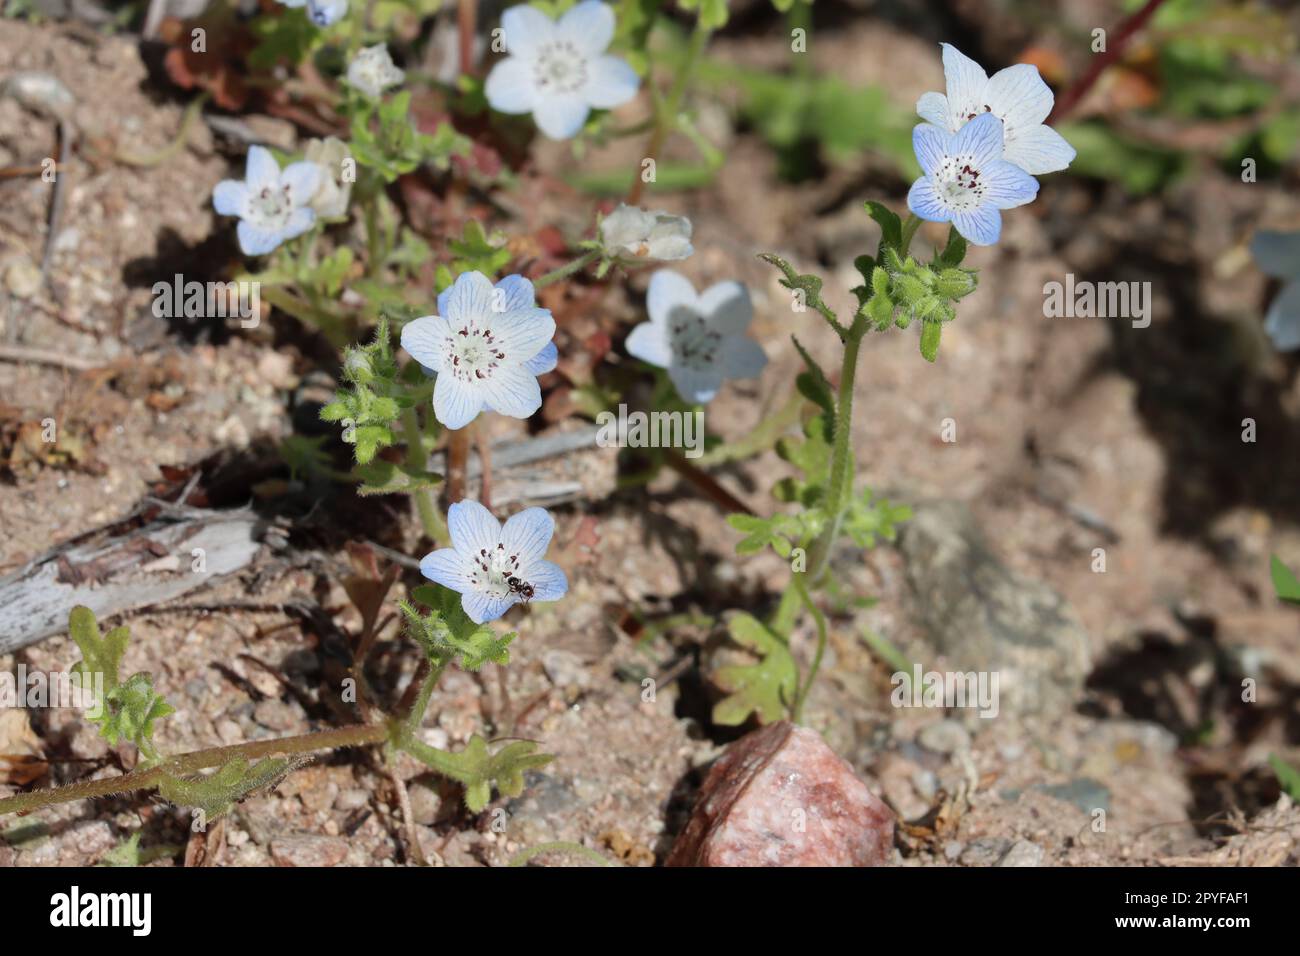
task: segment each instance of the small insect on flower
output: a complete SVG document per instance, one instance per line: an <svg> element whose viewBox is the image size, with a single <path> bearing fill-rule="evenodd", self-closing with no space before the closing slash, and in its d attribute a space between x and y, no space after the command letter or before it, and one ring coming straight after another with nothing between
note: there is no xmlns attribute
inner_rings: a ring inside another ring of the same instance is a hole
<svg viewBox="0 0 1300 956"><path fill-rule="evenodd" d="M225 180L218 184L213 193L213 204L218 214L240 217L237 233L241 249L247 255L264 255L284 242L308 231L316 221L316 214L310 205L319 187L320 167L311 162L296 162L281 170L273 155L263 147L253 146L248 150L245 181Z"/></svg>
<svg viewBox="0 0 1300 956"><path fill-rule="evenodd" d="M518 5L506 10L501 19L507 56L491 69L484 89L491 107L506 114L530 113L545 136L557 140L572 138L583 128L591 109L612 109L633 99L641 83L635 71L622 59L605 53L613 37L617 18L610 6L597 0L583 0L555 21L531 5Z"/></svg>
<svg viewBox="0 0 1300 956"><path fill-rule="evenodd" d="M669 214L662 211L647 211L637 207L622 204L600 222L601 245L608 258L638 261L652 260L671 261L686 259L694 252L691 244L692 224L688 218Z"/></svg>
<svg viewBox="0 0 1300 956"><path fill-rule="evenodd" d="M922 119L947 132L955 133L976 117L990 112L1003 122L1004 158L1034 176L1066 169L1077 153L1060 134L1043 123L1053 108L1054 96L1033 64L1017 64L999 71L989 78L981 66L946 42L942 46L947 93L927 92L918 99L917 112Z"/></svg>
<svg viewBox="0 0 1300 956"><path fill-rule="evenodd" d="M395 65L385 44L380 43L363 49L355 55L348 67L346 80L349 85L371 99L380 99L385 91L402 83L405 77L404 71Z"/></svg>
<svg viewBox="0 0 1300 956"><path fill-rule="evenodd" d="M458 429L467 425L485 408L516 418L529 418L541 405L541 391L536 377L555 368L559 356L552 340L556 324L549 310L536 307L532 282L519 275L509 276L495 284L480 272L462 273L450 287L438 296L438 315L423 316L408 323L401 332L402 347L430 374L437 375L432 402L436 418L447 428Z"/></svg>
<svg viewBox="0 0 1300 956"><path fill-rule="evenodd" d="M474 622L481 624L498 618L516 603L557 600L567 593L568 583L563 570L544 557L554 532L554 520L545 509L533 507L512 516L502 526L483 505L470 499L453 504L448 510L448 524L452 547L435 551L421 559L420 568L425 577L461 594L463 609Z"/></svg>
<svg viewBox="0 0 1300 956"><path fill-rule="evenodd" d="M912 186L908 196L909 209L923 220L952 223L962 236L976 245L991 245L999 240L1001 228L1001 211L1031 202L1038 192L1038 182L1021 168L1003 159L1002 122L993 114L981 114L954 134L925 123L915 126L913 137L915 153L924 174Z"/></svg>
<svg viewBox="0 0 1300 956"><path fill-rule="evenodd" d="M745 334L754 313L746 287L737 281L720 282L698 294L688 279L673 270L662 269L653 274L647 291L647 309L650 320L635 327L626 341L627 352L637 358L665 369L680 395L687 402L704 403L713 399L725 379L758 377L768 360L762 348Z"/></svg>
<svg viewBox="0 0 1300 956"><path fill-rule="evenodd" d="M1285 281L1285 283L1268 310L1264 328L1277 350L1286 351L1300 349L1300 232L1259 231L1251 242L1251 252L1259 267L1265 274Z"/></svg>

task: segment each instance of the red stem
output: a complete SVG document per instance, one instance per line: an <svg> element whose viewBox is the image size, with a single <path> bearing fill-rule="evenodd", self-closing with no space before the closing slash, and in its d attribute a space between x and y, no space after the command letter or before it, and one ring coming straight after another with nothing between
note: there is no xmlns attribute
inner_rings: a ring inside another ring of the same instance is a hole
<svg viewBox="0 0 1300 956"><path fill-rule="evenodd" d="M1058 97L1054 109L1046 121L1049 125L1059 120L1073 109L1096 83L1103 71L1120 57L1136 33L1143 28L1165 0L1149 0L1144 6L1121 23L1115 30L1113 39L1109 40L1106 51L1095 58L1088 71Z"/></svg>

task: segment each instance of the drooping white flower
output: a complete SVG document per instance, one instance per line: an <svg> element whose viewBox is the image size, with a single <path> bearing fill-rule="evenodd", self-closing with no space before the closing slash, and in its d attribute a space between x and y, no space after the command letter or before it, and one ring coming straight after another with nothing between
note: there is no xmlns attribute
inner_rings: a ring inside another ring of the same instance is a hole
<svg viewBox="0 0 1300 956"><path fill-rule="evenodd" d="M558 353L552 341L556 325L549 310L536 307L532 282L521 276L512 274L495 285L480 272L461 273L451 287L438 296L438 315L425 316L409 322L401 332L402 347L429 373L437 376L432 400L436 417L447 429L466 427L484 408L515 418L529 418L541 405L541 394L537 376L555 368Z"/></svg>
<svg viewBox="0 0 1300 956"><path fill-rule="evenodd" d="M533 507L512 516L502 526L481 503L465 500L451 505L448 511L448 525L452 546L429 553L420 561L420 570L425 577L461 594L463 609L474 622L481 624L498 618L517 602L556 601L568 591L567 579L562 569L544 557L554 532L554 520L544 508Z"/></svg>
<svg viewBox="0 0 1300 956"><path fill-rule="evenodd" d="M1001 226L1001 210L1029 203L1037 194L1038 182L1020 167L1003 159L1002 122L993 114L981 114L956 133L949 133L927 123L914 127L914 149L923 174L912 186L908 196L908 209L924 220L952 223L963 237L976 245L990 245L999 241Z"/></svg>
<svg viewBox="0 0 1300 956"><path fill-rule="evenodd" d="M1003 122L1004 158L1030 174L1043 174L1065 169L1076 156L1076 151L1053 129L1043 124L1054 104L1054 95L1032 64L1017 64L999 71L990 78L981 67L950 44L944 43L942 47L947 93L927 92L918 99L917 113L924 120L948 132L957 132L969 121L985 113L991 113Z"/></svg>
<svg viewBox="0 0 1300 956"><path fill-rule="evenodd" d="M1259 231L1251 242L1251 252L1259 267L1265 274L1284 280L1284 285L1270 306L1265 321L1265 329L1278 351L1300 350L1300 232Z"/></svg>
<svg viewBox="0 0 1300 956"><path fill-rule="evenodd" d="M718 283L698 294L688 279L673 270L662 269L653 274L646 294L649 321L636 326L625 341L628 353L652 365L664 367L681 397L689 402L706 403L715 396L725 379L757 377L768 361L763 349L745 334L754 313L746 286L733 280Z"/></svg>
<svg viewBox="0 0 1300 956"><path fill-rule="evenodd" d="M347 144L336 137L332 137L310 140L305 149L305 161L315 163L320 169L320 183L310 203L318 216L325 219L339 218L346 214L352 186L352 178L344 174L352 157Z"/></svg>
<svg viewBox="0 0 1300 956"><path fill-rule="evenodd" d="M621 203L616 210L602 220L600 227L601 242L606 254L613 258L620 257L666 261L683 260L694 252L691 244L692 224L688 218L669 214L662 211L648 211Z"/></svg>
<svg viewBox="0 0 1300 956"><path fill-rule="evenodd" d="M346 78L347 83L371 99L380 99L386 90L402 83L405 76L404 71L395 65L385 44L381 43L363 49L356 54L348 67Z"/></svg>
<svg viewBox="0 0 1300 956"><path fill-rule="evenodd" d="M507 56L495 65L487 78L485 92L491 107L507 114L532 113L537 125L547 137L558 140L571 138L581 130L592 108L609 110L633 99L640 84L637 74L624 60L606 53L617 23L612 8L598 0L583 0L554 21L533 6L521 5L507 9L501 19Z"/></svg>
<svg viewBox="0 0 1300 956"><path fill-rule="evenodd" d="M309 205L319 186L320 167L311 162L296 162L281 170L273 155L265 147L253 146L248 150L245 181L225 180L218 184L213 193L214 207L219 214L240 217L237 232L242 251L247 255L264 255L284 242L306 232L316 221L316 213Z"/></svg>
<svg viewBox="0 0 1300 956"><path fill-rule="evenodd" d="M280 0L286 7L295 8L306 6L309 19L318 26L327 27L339 21L346 15L348 8L348 0Z"/></svg>

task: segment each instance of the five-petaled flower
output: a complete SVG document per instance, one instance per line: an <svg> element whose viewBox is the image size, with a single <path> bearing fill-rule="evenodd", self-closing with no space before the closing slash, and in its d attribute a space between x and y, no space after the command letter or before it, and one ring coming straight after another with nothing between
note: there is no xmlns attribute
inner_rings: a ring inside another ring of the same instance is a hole
<svg viewBox="0 0 1300 956"><path fill-rule="evenodd" d="M612 8L598 0L583 0L554 21L533 6L519 5L506 10L501 19L507 56L493 67L486 81L485 92L490 105L500 112L511 114L531 113L542 132L553 140L572 138L582 129L591 109L612 109L634 98L640 82L636 73L624 60L606 53L617 23Z"/></svg>
<svg viewBox="0 0 1300 956"><path fill-rule="evenodd" d="M948 132L959 132L970 120L989 112L1003 122L1004 159L1035 175L1064 170L1075 157L1076 152L1057 131L1043 124L1053 106L1054 96L1033 64L1017 64L999 71L990 78L981 67L950 44L943 43L943 56L947 95L929 91L918 99L917 112L922 119Z"/></svg>
<svg viewBox="0 0 1300 956"><path fill-rule="evenodd" d="M437 376L432 400L436 417L446 428L459 429L469 424L484 408L515 418L529 418L541 405L541 394L537 376L555 368L558 353L552 340L556 326L550 311L535 306L533 283L521 276L512 274L495 285L480 272L462 273L450 287L438 296L438 315L423 316L408 323L401 332L402 347L429 373Z"/></svg>
<svg viewBox="0 0 1300 956"><path fill-rule="evenodd" d="M323 27L329 26L339 21L346 13L348 9L348 0L280 0L286 7L295 8L306 6L309 19L318 26Z"/></svg>
<svg viewBox="0 0 1300 956"><path fill-rule="evenodd" d="M625 342L628 353L653 365L666 368L670 379L684 400L700 404L710 401L726 379L757 377L768 360L760 345L745 335L752 318L752 307L746 287L737 281L722 281L697 294L690 281L675 271L664 269L653 274L647 291L647 309L650 320L635 327Z"/></svg>
<svg viewBox="0 0 1300 956"><path fill-rule="evenodd" d="M1251 242L1251 252L1262 272L1286 282L1268 309L1264 328L1279 352L1300 349L1300 232L1259 231Z"/></svg>
<svg viewBox="0 0 1300 956"><path fill-rule="evenodd" d="M649 260L671 261L685 259L694 252L691 244L692 224L688 218L669 214L662 211L648 211L621 203L616 210L602 220L600 226L601 246L611 259Z"/></svg>
<svg viewBox="0 0 1300 956"><path fill-rule="evenodd" d="M995 115L985 113L978 116L953 134L928 124L920 124L914 128L913 138L915 153L924 174L912 186L908 196L908 207L920 218L928 221L951 222L962 236L976 245L989 245L998 242L1001 228L1001 211L1031 202L1038 192L1038 182L1020 167L1003 159L1003 140L1002 123Z"/></svg>
<svg viewBox="0 0 1300 956"><path fill-rule="evenodd" d="M512 516L502 526L486 507L472 499L450 505L447 517L452 546L429 553L420 561L420 570L425 577L462 595L462 608L474 622L480 624L497 619L517 602L557 601L569 590L566 576L560 567L544 557L554 532L554 520L544 508L532 507Z"/></svg>
<svg viewBox="0 0 1300 956"><path fill-rule="evenodd" d="M371 99L379 99L387 89L401 84L405 77L405 72L395 65L385 44L381 43L363 49L355 55L348 67L346 78L348 84Z"/></svg>
<svg viewBox="0 0 1300 956"><path fill-rule="evenodd" d="M242 251L247 255L262 255L271 251L283 242L307 231L316 222L316 213L309 205L317 191L322 170L314 162L296 162L281 170L273 155L263 147L253 146L248 150L245 181L226 180L219 183L213 193L214 207L219 214L240 217L237 232Z"/></svg>

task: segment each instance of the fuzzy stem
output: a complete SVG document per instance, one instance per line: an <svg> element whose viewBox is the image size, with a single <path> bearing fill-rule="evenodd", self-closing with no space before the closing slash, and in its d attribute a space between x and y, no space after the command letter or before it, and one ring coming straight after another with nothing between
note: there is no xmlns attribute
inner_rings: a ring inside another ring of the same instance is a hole
<svg viewBox="0 0 1300 956"><path fill-rule="evenodd" d="M792 719L796 724L801 720L803 707L821 665L827 642L827 631L825 618L821 611L815 604L803 580L796 574L794 578L795 593L813 616L817 626L818 638L814 657L802 686L797 691L792 710Z"/></svg>
<svg viewBox="0 0 1300 956"><path fill-rule="evenodd" d="M289 737L207 749L173 757L154 767L104 779L82 781L57 788L18 794L0 800L0 815L11 813L25 814L41 808L82 799L108 796L156 787L164 777L182 775L220 766L237 757L252 759L285 754L301 754L384 742L390 735L390 728L384 724L359 724L346 727Z"/></svg>
<svg viewBox="0 0 1300 956"><path fill-rule="evenodd" d="M420 520L425 533L435 545L449 541L448 533L433 498L432 490L426 486L415 489L412 493ZM406 441L406 462L409 467L424 470L428 464L424 449L417 411L414 406L403 411L402 418Z"/></svg>
<svg viewBox="0 0 1300 956"><path fill-rule="evenodd" d="M420 688L404 721L404 731L406 735L414 735L422 724L432 695L447 665L447 660L433 662L421 683Z"/></svg>
<svg viewBox="0 0 1300 956"><path fill-rule="evenodd" d="M566 278L580 271L601 256L600 250L592 250L570 262L534 280L533 285L535 289L543 287Z"/></svg>

